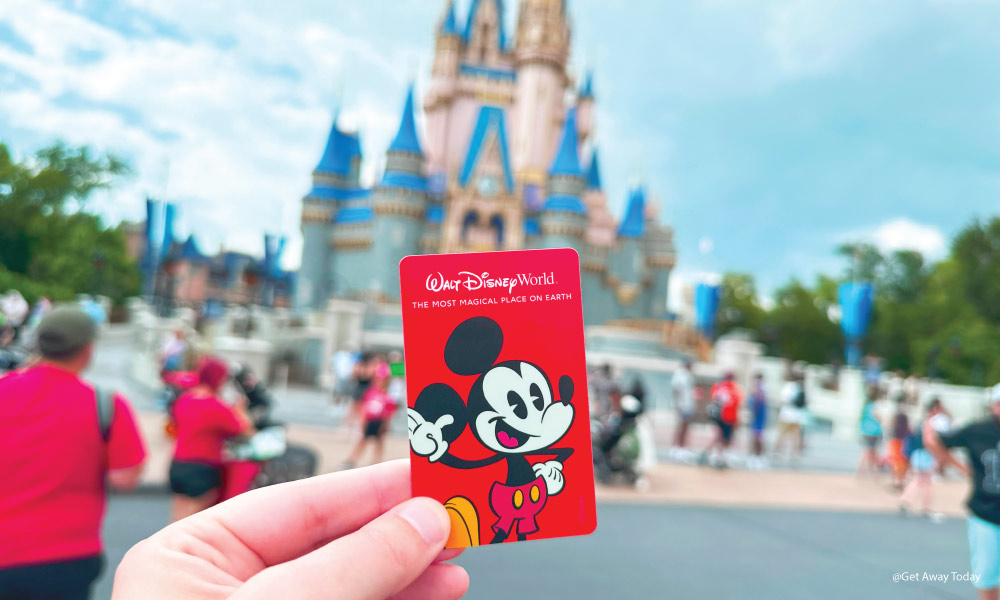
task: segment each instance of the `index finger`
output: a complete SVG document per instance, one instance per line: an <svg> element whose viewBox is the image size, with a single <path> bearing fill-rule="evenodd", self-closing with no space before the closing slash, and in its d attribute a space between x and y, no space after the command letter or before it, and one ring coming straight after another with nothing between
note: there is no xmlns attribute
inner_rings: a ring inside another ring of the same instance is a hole
<svg viewBox="0 0 1000 600"><path fill-rule="evenodd" d="M271 486L247 493L181 521L196 529L220 525L256 554L267 567L286 562L357 529L412 496L408 460L400 459L365 468L319 476L294 482Z"/></svg>

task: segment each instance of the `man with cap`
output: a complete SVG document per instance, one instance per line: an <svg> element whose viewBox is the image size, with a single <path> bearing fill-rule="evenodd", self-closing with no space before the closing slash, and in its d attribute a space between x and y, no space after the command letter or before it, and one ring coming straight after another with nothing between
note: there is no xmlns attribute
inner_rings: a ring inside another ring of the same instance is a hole
<svg viewBox="0 0 1000 600"><path fill-rule="evenodd" d="M91 586L101 572L103 562L100 529L105 506L105 482L118 489L130 489L137 484L146 453L132 410L126 399L96 389L79 377L91 362L97 329L93 319L75 308L59 308L48 313L38 325L37 342L41 358L35 366L0 377L0 438L3 442L0 465L3 481L0 496L0 599L85 600L89 598Z"/></svg>
<svg viewBox="0 0 1000 600"><path fill-rule="evenodd" d="M940 434L930 428L924 434L924 443L927 449L932 452L941 464L950 464L969 475L972 483L972 491L967 503L970 512L968 530L973 584L979 591L981 600L997 600L1000 595L1000 385L996 385L990 392L988 416L963 428ZM967 451L971 469L954 459L948 449L962 448Z"/></svg>

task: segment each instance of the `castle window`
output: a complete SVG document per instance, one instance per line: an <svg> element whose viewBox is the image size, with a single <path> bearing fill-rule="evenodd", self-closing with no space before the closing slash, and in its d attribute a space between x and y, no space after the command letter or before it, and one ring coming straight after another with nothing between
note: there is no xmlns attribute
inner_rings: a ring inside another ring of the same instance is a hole
<svg viewBox="0 0 1000 600"><path fill-rule="evenodd" d="M504 221L502 216L498 215L493 215L490 219L490 228L494 231L496 238L496 243L498 247L502 247L504 238Z"/></svg>
<svg viewBox="0 0 1000 600"><path fill-rule="evenodd" d="M462 225L461 238L463 242L468 242L470 229L475 228L479 222L479 216L477 212L473 210L469 210L465 215L463 219Z"/></svg>

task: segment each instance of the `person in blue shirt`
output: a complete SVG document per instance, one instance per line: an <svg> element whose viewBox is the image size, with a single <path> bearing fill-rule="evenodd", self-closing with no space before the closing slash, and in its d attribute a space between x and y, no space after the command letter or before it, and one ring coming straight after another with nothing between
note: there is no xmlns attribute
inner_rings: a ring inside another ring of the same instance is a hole
<svg viewBox="0 0 1000 600"><path fill-rule="evenodd" d="M874 394L866 393L866 398L858 428L864 444L864 449L855 474L859 477L866 475L877 476L879 467L878 449L882 436L882 426L874 412L876 402Z"/></svg>
<svg viewBox="0 0 1000 600"><path fill-rule="evenodd" d="M751 429L753 436L753 455L759 461L764 454L764 448L763 435L766 427L768 406L766 391L764 387L763 375L759 373L755 376L753 387L750 398L751 422Z"/></svg>

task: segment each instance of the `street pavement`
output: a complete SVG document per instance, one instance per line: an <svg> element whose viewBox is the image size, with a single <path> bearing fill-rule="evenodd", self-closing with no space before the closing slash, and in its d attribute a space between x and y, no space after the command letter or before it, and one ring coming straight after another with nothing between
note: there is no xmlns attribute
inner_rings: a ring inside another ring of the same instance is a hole
<svg viewBox="0 0 1000 600"><path fill-rule="evenodd" d="M968 571L965 525L962 519L948 519L939 524L891 515L687 506L656 506L601 504L598 509L599 527L592 536L520 543L514 546L474 548L465 552L456 562L466 567L471 577L470 599L503 600L519 597L588 600L672 598L805 600L854 598L903 599L972 599L975 594L968 583L893 582L894 573L936 574ZM104 528L109 566L97 587L94 600L109 599L114 568L129 547L167 522L168 501L166 495L113 496Z"/></svg>

